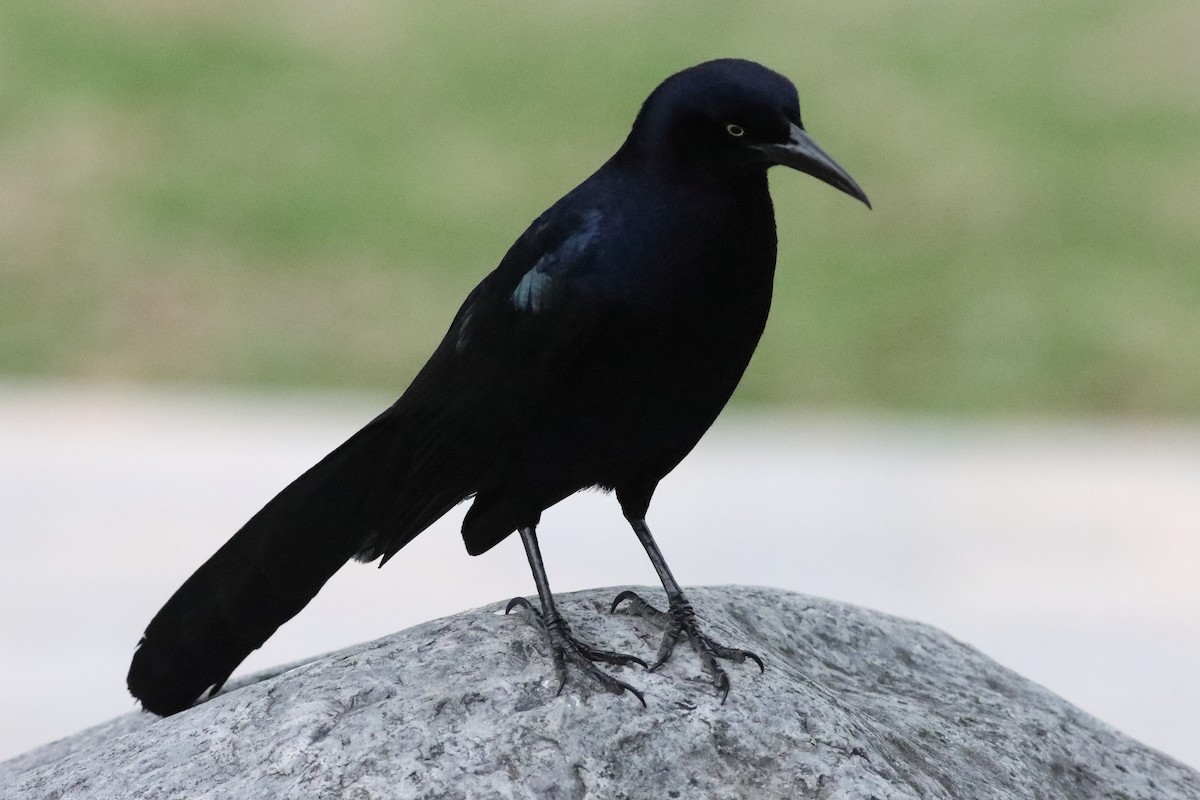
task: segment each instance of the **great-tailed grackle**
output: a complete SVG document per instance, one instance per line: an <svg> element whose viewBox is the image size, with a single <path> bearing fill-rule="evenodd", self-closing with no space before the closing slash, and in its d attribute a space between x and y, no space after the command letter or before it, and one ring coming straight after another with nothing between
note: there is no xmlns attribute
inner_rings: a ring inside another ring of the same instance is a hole
<svg viewBox="0 0 1200 800"><path fill-rule="evenodd" d="M481 555L516 530L523 540L540 598L540 615L562 690L569 661L613 691L639 693L592 663L646 664L633 656L598 650L576 639L555 606L538 547L536 529L542 511L585 487L612 490L661 579L670 607L661 613L630 592L615 600L667 627L652 670L668 660L679 637L687 635L723 698L730 683L717 659L762 661L752 653L719 645L701 632L692 609L652 538L644 518L656 486L692 449L730 398L750 359L768 317L776 258L776 231L766 169L778 163L807 173L868 204L864 191L804 132L796 90L786 78L753 62L730 59L707 62L669 77L645 101L625 142L603 166L539 217L466 299L438 348L398 401L278 494L186 581L151 621L133 657L127 685L147 710L164 716L185 709L207 689L216 692L240 662L308 603L331 576L351 558L383 563L452 507L474 497L461 531L469 554Z"/></svg>

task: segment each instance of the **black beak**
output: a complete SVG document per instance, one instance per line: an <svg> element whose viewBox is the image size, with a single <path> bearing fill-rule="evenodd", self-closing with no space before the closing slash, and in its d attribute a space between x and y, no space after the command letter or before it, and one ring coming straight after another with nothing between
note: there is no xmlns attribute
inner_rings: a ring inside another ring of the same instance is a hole
<svg viewBox="0 0 1200 800"><path fill-rule="evenodd" d="M871 204L864 192L849 174L815 143L801 127L793 123L790 130L790 139L787 143L755 145L757 149L765 154L773 163L789 167L810 175L852 196L871 208Z"/></svg>

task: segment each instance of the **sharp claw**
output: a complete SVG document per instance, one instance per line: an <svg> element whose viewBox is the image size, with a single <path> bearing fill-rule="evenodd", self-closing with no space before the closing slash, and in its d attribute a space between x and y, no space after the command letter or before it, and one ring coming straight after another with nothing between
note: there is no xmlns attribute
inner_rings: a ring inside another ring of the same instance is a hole
<svg viewBox="0 0 1200 800"><path fill-rule="evenodd" d="M648 672L655 672L670 659L679 639L686 634L700 657L702 669L712 680L721 698L721 705L725 703L730 692L730 679L716 659L725 659L743 663L748 659L753 660L759 667L761 673L765 673L765 664L758 655L750 651L726 647L714 642L701 632L696 622L691 606L684 602L673 602L668 612L664 613L653 608L633 592L628 590L621 593L613 602L611 610L615 610L620 603L626 600L633 601L627 612L646 617L660 624L665 618L666 628L654 663L646 668Z"/></svg>
<svg viewBox="0 0 1200 800"><path fill-rule="evenodd" d="M619 681L622 691L627 691L631 693L640 701L644 708L648 708L644 697L642 693L631 685L620 682Z"/></svg>
<svg viewBox="0 0 1200 800"><path fill-rule="evenodd" d="M505 615L508 615L515 607L521 607L533 611L534 610L530 602L524 597L519 596L511 599L505 609Z"/></svg>
<svg viewBox="0 0 1200 800"><path fill-rule="evenodd" d="M610 608L610 614L615 613L619 604L626 600L635 601L640 600L640 597L634 592L630 590L624 590L612 601Z"/></svg>
<svg viewBox="0 0 1200 800"><path fill-rule="evenodd" d="M682 629L671 628L665 633L653 666L649 667L647 671L654 672L669 660L678 641L682 633Z"/></svg>
<svg viewBox="0 0 1200 800"><path fill-rule="evenodd" d="M765 665L762 659L755 653L751 651L732 648L727 648L719 646L713 646L713 653L716 657L723 658L734 661L736 663L743 663L747 660L752 660L760 667L760 673L765 673Z"/></svg>
<svg viewBox="0 0 1200 800"><path fill-rule="evenodd" d="M612 663L623 666L633 664L637 664L645 669L649 669L647 663L636 656L614 653L604 653L605 657L600 659L606 661L606 663Z"/></svg>
<svg viewBox="0 0 1200 800"><path fill-rule="evenodd" d="M629 691L646 707L644 696L636 689L595 666L594 662L599 661L620 665L635 663L645 668L647 663L632 655L597 649L574 638L565 620L556 613L546 614L536 610L525 597L514 597L505 609L506 614L518 607L526 608L535 613L535 619L547 637L550 645L557 684L556 697L562 694L569 678L568 661L573 663L611 692L618 694Z"/></svg>
<svg viewBox="0 0 1200 800"><path fill-rule="evenodd" d="M646 663L639 658L628 654L596 649L581 642L575 641L575 645L588 660L597 661L624 666L635 663L646 669Z"/></svg>

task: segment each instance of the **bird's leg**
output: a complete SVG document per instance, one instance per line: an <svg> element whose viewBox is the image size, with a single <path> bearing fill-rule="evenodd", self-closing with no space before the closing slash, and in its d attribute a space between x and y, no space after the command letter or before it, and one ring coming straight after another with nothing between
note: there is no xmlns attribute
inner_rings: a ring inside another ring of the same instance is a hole
<svg viewBox="0 0 1200 800"><path fill-rule="evenodd" d="M520 529L520 535L526 551L541 603L539 623L550 645L560 693L567 682L567 661L569 660L611 692L619 694L629 690L645 707L645 701L641 692L596 667L593 662L598 661L618 665L638 664L646 668L645 662L634 656L595 648L573 637L568 624L558 611L549 585L534 527ZM516 597L511 600L505 610L506 615L518 606L537 612L525 597Z"/></svg>
<svg viewBox="0 0 1200 800"><path fill-rule="evenodd" d="M721 694L723 704L728 695L731 681L716 659L726 659L739 663L751 659L764 671L763 660L753 652L724 646L714 641L700 631L694 611L668 567L646 524L644 519L631 519L631 524L660 578L669 602L668 610L663 612L648 603L632 591L624 591L614 599L611 610L615 611L623 601L631 601L624 611L649 619L666 629L654 663L649 668L650 672L659 669L670 657L681 636L686 634L699 654L702 668Z"/></svg>

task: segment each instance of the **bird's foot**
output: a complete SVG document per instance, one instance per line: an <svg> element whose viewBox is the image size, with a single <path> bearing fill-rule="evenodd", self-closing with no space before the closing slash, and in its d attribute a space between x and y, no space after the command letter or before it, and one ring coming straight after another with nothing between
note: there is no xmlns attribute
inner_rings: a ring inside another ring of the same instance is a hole
<svg viewBox="0 0 1200 800"><path fill-rule="evenodd" d="M610 692L617 694L629 691L646 707L643 694L631 685L617 679L594 665L597 661L620 666L636 664L646 668L647 664L641 659L631 655L610 651L597 649L573 637L569 627L564 618L556 612L549 613L539 612L525 597L515 597L508 604L505 610L506 615L519 606L534 614L534 619L546 635L550 645L555 670L559 683L557 694L561 693L567 681L567 661L572 663Z"/></svg>
<svg viewBox="0 0 1200 800"><path fill-rule="evenodd" d="M764 664L761 658L751 651L727 647L714 641L699 630L694 610L686 600L672 601L667 612L663 612L648 603L633 591L624 591L614 599L610 611L615 612L621 603L628 600L629 604L623 611L649 620L665 630L655 661L647 670L655 671L669 660L679 639L686 634L699 655L702 668L721 695L721 704L727 699L730 688L730 679L716 659L726 659L739 664L751 659L765 672Z"/></svg>

